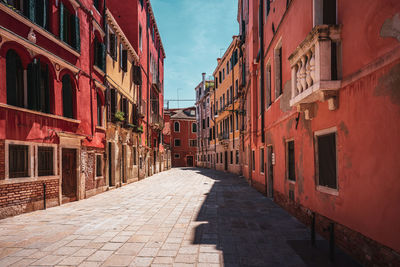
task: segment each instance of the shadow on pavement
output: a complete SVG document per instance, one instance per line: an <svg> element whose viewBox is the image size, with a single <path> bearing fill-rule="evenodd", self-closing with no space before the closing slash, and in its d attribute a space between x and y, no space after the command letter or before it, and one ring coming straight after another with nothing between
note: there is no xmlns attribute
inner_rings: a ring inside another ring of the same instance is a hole
<svg viewBox="0 0 400 267"><path fill-rule="evenodd" d="M272 201L248 186L245 180L235 175L206 169L197 169L195 171L216 181L207 196L198 214L196 221L206 222L196 227L194 244L213 245L223 253L224 266L361 266L336 247L335 264L329 261L329 242L318 236L317 247L313 248L310 241L310 232L308 228Z"/></svg>

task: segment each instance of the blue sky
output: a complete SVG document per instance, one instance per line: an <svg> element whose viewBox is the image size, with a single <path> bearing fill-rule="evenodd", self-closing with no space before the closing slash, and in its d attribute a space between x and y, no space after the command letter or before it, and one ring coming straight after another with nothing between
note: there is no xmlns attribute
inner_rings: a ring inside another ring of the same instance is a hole
<svg viewBox="0 0 400 267"><path fill-rule="evenodd" d="M194 88L200 83L202 72L206 72L207 76L211 75L217 64L217 59L228 47L232 40L232 36L238 34L237 11L237 0L151 0L151 1L166 54L165 67L165 80L164 84L165 99L177 99L177 90L178 88L179 99L195 99L195 93ZM180 102L180 107L194 106L194 102ZM170 108L177 107L177 102L170 102Z"/></svg>

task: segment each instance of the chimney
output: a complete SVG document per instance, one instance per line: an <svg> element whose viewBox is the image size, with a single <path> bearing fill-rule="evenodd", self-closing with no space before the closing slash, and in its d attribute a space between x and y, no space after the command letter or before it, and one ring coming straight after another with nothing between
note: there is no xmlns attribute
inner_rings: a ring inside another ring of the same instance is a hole
<svg viewBox="0 0 400 267"><path fill-rule="evenodd" d="M206 73L202 73L202 83L203 91L204 93L206 88L205 87L205 79Z"/></svg>

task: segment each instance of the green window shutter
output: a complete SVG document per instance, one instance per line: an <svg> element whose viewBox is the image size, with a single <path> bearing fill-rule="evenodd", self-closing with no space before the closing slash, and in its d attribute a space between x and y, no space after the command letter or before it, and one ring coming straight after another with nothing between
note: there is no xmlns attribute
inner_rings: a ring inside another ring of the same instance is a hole
<svg viewBox="0 0 400 267"><path fill-rule="evenodd" d="M106 48L104 43L102 43L100 44L101 48L100 50L101 52L101 68L104 72L105 71L106 59Z"/></svg>
<svg viewBox="0 0 400 267"><path fill-rule="evenodd" d="M44 76L42 80L42 83L44 83L44 86L42 87L44 90L43 95L44 93L44 103L42 103L43 107L43 112L48 113L50 113L50 87L49 72L49 68L47 64L46 66Z"/></svg>
<svg viewBox="0 0 400 267"><path fill-rule="evenodd" d="M123 46L121 42L120 44L119 53L119 58L121 70L123 67Z"/></svg>
<svg viewBox="0 0 400 267"><path fill-rule="evenodd" d="M59 14L60 18L59 33L60 38L62 41L66 41L64 39L64 6L62 2L60 2Z"/></svg>
<svg viewBox="0 0 400 267"><path fill-rule="evenodd" d="M77 15L75 18L75 49L79 52L81 51L80 36L80 23L79 18Z"/></svg>
<svg viewBox="0 0 400 267"><path fill-rule="evenodd" d="M128 53L127 53L128 51L127 50L123 50L122 55L122 68L126 73L127 69Z"/></svg>
<svg viewBox="0 0 400 267"><path fill-rule="evenodd" d="M6 77L7 97L7 104L16 106L17 104L17 92L15 75L17 67L16 64L15 51L11 50L7 53L6 60Z"/></svg>
<svg viewBox="0 0 400 267"><path fill-rule="evenodd" d="M28 0L24 1L24 15L30 19L31 21L35 22L35 12L36 0Z"/></svg>

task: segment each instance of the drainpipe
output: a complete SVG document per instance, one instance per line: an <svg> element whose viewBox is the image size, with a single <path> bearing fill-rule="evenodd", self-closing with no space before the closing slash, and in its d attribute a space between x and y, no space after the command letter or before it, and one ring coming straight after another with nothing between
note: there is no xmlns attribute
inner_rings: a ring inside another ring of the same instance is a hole
<svg viewBox="0 0 400 267"><path fill-rule="evenodd" d="M261 96L260 94L261 100L261 105L260 109L261 113L261 125L262 139L262 143L265 143L265 133L264 131L265 125L264 106L265 108L264 85L264 2L263 0L259 0L260 16L259 20L260 22L259 36L260 44L260 63L261 61L260 70L260 86Z"/></svg>

